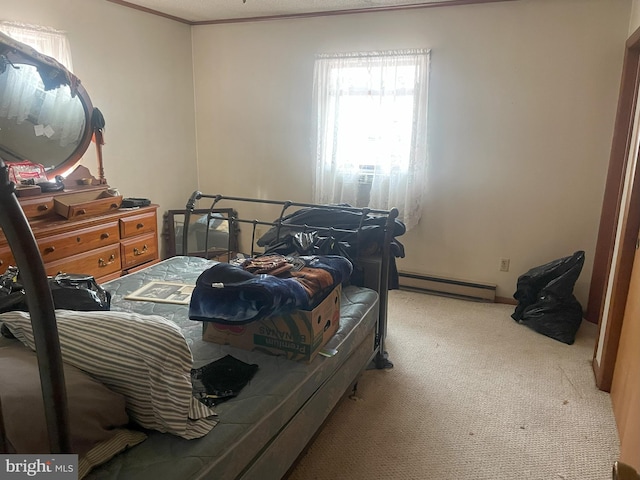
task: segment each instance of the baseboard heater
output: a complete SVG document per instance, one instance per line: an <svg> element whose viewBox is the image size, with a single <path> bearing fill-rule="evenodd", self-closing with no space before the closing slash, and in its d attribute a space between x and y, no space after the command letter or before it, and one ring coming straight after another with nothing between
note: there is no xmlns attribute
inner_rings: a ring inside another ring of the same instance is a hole
<svg viewBox="0 0 640 480"><path fill-rule="evenodd" d="M488 302L495 302L496 285L490 284L484 284L467 281L420 274L405 272L399 272L399 285L401 289L414 290L429 293L454 297L468 300Z"/></svg>

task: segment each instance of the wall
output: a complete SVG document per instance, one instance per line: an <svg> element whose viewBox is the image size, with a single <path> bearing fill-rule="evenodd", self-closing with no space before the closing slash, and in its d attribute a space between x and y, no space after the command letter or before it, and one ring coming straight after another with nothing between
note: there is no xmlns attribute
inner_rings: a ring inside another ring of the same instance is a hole
<svg viewBox="0 0 640 480"><path fill-rule="evenodd" d="M124 196L149 198L160 205L159 214L171 208L183 208L190 193L197 188L193 86L190 26L120 6L103 0L0 0L0 19L48 26L66 31L71 43L74 71L90 94L93 104L101 110L106 120L104 155L105 175L110 185L117 187ZM92 143L82 162L97 176L96 151Z"/></svg>
<svg viewBox="0 0 640 480"><path fill-rule="evenodd" d="M497 296L510 297L515 290L517 277L531 267L585 249L587 260L575 293L586 306L621 71L631 7L631 0L524 0L512 2L277 21L199 26L193 29L198 161L201 191L265 198L311 200L312 176L312 147L310 139L311 94L314 53L421 47L431 48L430 137L430 165L426 199L421 224L401 238L408 256L399 262L399 269L498 284ZM510 272L499 272L500 257L511 258Z"/></svg>
<svg viewBox="0 0 640 480"><path fill-rule="evenodd" d="M633 0L632 6L631 15L629 26L629 35L631 35L636 29L640 27L640 0Z"/></svg>

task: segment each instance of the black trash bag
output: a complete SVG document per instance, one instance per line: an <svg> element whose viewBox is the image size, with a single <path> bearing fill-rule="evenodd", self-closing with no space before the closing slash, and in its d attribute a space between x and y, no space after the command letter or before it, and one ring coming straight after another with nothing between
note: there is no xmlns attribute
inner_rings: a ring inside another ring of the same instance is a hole
<svg viewBox="0 0 640 480"><path fill-rule="evenodd" d="M585 251L578 251L571 255L533 268L518 278L517 289L513 296L519 302L511 317L518 322L544 335L569 345L574 343L576 333L582 321L583 311L582 307L573 294L573 289L582 269L585 258Z"/></svg>
<svg viewBox="0 0 640 480"><path fill-rule="evenodd" d="M111 294L99 285L93 276L89 275L60 273L54 277L49 277L49 283L51 290L55 308L62 309L80 311L110 311Z"/></svg>
<svg viewBox="0 0 640 480"><path fill-rule="evenodd" d="M110 311L111 294L99 285L95 280L93 276L81 274L71 274L61 273L53 277L48 277L49 284L55 308L79 311ZM10 266L4 274L0 275L0 313L11 311L29 311L25 291L20 279L17 267Z"/></svg>

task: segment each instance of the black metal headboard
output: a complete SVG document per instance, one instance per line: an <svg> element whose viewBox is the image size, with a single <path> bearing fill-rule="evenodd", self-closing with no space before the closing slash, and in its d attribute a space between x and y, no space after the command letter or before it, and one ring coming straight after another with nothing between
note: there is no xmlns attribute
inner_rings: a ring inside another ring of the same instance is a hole
<svg viewBox="0 0 640 480"><path fill-rule="evenodd" d="M190 197L186 205L185 216L185 227L183 233L183 245L187 245L189 219L190 215L195 209L197 200L211 199L210 213L221 206L232 206L235 211L242 212L236 205L242 202L280 207L280 213L277 219L263 220L242 218L241 213L226 220L238 225L229 225L230 231L240 225L251 225L251 251L247 253L252 256L256 254L254 250L258 226L264 226L275 230L275 240L280 239L282 230L303 232L318 231L331 236L345 234L355 235L355 251L351 256L353 261L361 266L367 263L370 273L368 282L362 285L377 290L379 297L379 322L376 343L379 348L379 352L375 359L377 368L390 368L392 365L384 348L387 326L388 295L390 272L392 257L391 246L396 229L397 209L383 210L354 207L343 205L325 205L286 201L204 194L196 190ZM354 228L348 228L307 223L299 224L287 217L290 208L319 209L331 212L349 212L356 220ZM382 231L381 240L374 253L359 250L360 240L368 227L367 223L373 216L377 219L378 227ZM205 238L205 253L208 246Z"/></svg>

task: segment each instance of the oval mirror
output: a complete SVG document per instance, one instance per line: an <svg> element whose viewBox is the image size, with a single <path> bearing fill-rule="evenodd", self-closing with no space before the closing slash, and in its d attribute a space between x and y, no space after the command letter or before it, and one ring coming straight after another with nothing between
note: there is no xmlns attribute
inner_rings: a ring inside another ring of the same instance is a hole
<svg viewBox="0 0 640 480"><path fill-rule="evenodd" d="M28 160L43 165L50 179L71 169L79 160L89 146L93 132L91 121L93 109L90 99L78 79L52 58L40 54L31 48L0 33L0 157L9 162Z"/></svg>

